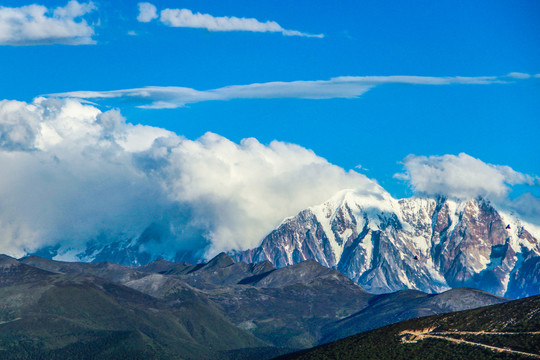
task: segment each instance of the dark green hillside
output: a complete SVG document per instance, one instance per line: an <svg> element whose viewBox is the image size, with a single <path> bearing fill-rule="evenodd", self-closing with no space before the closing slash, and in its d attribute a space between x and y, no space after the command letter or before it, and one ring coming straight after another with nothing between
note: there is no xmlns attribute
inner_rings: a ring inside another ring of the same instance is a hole
<svg viewBox="0 0 540 360"><path fill-rule="evenodd" d="M526 333L540 331L540 296L528 298L491 306L449 314L438 315L409 320L350 337L311 349L277 358L284 359L399 359L443 360L448 359L531 359L536 358L517 353L495 351L476 345L452 342L446 338L457 339L535 354L540 358L538 350L538 334ZM481 331L488 332L500 332L503 334L474 334Z"/></svg>
<svg viewBox="0 0 540 360"><path fill-rule="evenodd" d="M196 301L179 303L173 308L159 300L124 286L91 276L79 274L75 275L55 274L23 264L11 258L1 257L0 262L0 359L221 359L229 358L225 351L253 347L263 347L264 343L232 325L220 314L203 304Z"/></svg>
<svg viewBox="0 0 540 360"><path fill-rule="evenodd" d="M218 318L231 323L273 346L298 349L307 348L393 323L412 318L468 309L503 302L508 300L479 290L462 288L451 290L441 294L428 294L418 291L406 290L384 295L372 295L343 275L312 260L307 261L277 270L269 261L253 264L237 262L223 252L207 263L194 265L158 260L145 266L133 267L109 263L72 263L55 261L32 256L24 257L20 262L39 269L62 274L71 278L89 276L99 277L128 287L156 298L194 324L200 324L205 318L212 319ZM201 324L202 329L213 328L214 324ZM190 311L191 307L205 309L200 312ZM198 313L212 314L205 317Z"/></svg>

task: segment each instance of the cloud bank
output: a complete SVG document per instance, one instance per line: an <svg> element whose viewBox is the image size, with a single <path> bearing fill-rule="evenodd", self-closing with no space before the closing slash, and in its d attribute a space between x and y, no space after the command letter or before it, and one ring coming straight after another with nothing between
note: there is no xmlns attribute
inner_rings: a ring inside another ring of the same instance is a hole
<svg viewBox="0 0 540 360"><path fill-rule="evenodd" d="M507 76L455 77L401 76L343 76L328 80L277 82L258 83L243 85L236 85L203 91L184 87L166 87L152 86L141 88L106 91L78 91L53 94L47 96L87 99L106 99L117 98L126 99L139 104L139 107L156 109L165 108L176 108L195 103L207 101L221 101L237 99L261 99L284 98L313 99L356 98L374 87L386 84L435 85L441 86L458 84L465 85L477 85L500 84L508 82Z"/></svg>
<svg viewBox="0 0 540 360"><path fill-rule="evenodd" d="M394 175L396 178L407 181L415 193L429 195L441 195L462 200L481 196L489 199L502 206L519 214L526 219L538 225L540 213L540 199L530 193L526 193L515 199L510 199L509 195L513 185L524 185L528 187L540 187L540 177L528 175L514 170L508 166L488 164L463 152L458 155L426 156L409 155L402 161L405 172Z"/></svg>
<svg viewBox="0 0 540 360"><path fill-rule="evenodd" d="M0 168L4 169L0 178L0 246L3 252L13 256L21 256L45 247L61 244L60 253L66 259L74 260L88 247L97 249L116 240L135 241L150 228L159 230L144 246L152 255L173 258L178 250L192 250L204 252L203 256L210 257L221 251L240 250L258 246L261 239L284 219L303 209L326 200L342 189L352 188L380 194L385 191L374 181L354 171L346 171L300 146L276 141L265 146L252 137L236 143L216 134L208 133L198 139L190 140L164 129L127 123L118 110L102 111L78 100L37 98L31 103L4 100L0 102ZM417 193L440 194L461 198L480 195L508 203L513 208L532 217L540 215L540 201L529 193L509 203L507 195L512 185L521 184L537 187L539 179L504 166L487 164L466 154L426 157L409 155L403 162L406 171L397 177L407 180Z"/></svg>
<svg viewBox="0 0 540 360"><path fill-rule="evenodd" d="M394 175L400 179L407 180L414 191L430 195L441 194L461 199L465 199L478 196L482 196L494 199L506 198L510 190L509 185L523 184L533 186L539 183L539 178L518 172L507 166L495 165L485 163L464 153L457 155L429 156L431 157L410 155L403 160L403 165L405 169L405 173Z"/></svg>
<svg viewBox="0 0 540 360"><path fill-rule="evenodd" d="M16 8L0 6L0 45L14 45L18 46L33 45L43 45L60 44L71 45L96 44L92 37L94 34L94 29L81 17L93 11L97 8L92 2L86 3L80 3L75 0L71 0L65 7L58 7L53 10L41 5L29 5Z"/></svg>
<svg viewBox="0 0 540 360"><path fill-rule="evenodd" d="M268 21L262 22L254 18L241 18L230 16L216 17L210 14L194 13L188 9L163 9L158 17L157 13L157 9L153 4L144 2L138 4L139 10L139 14L137 18L138 22L150 22L151 20L159 18L159 21L165 25L171 27L196 28L205 29L209 31L223 32L230 31L265 32L280 33L286 36L296 36L322 38L324 34L310 34L294 30L285 29L274 21Z"/></svg>
<svg viewBox="0 0 540 360"><path fill-rule="evenodd" d="M5 170L0 178L0 245L2 252L16 256L61 243L63 252L76 255L89 244L105 244L116 238L134 239L153 223L166 230L154 249L160 256L173 256L178 249L204 249L209 257L225 250L252 248L285 217L292 215L304 208L325 200L341 189L359 187L381 191L376 183L353 171L346 171L300 146L276 141L265 145L252 138L242 140L238 145L216 134L209 133L197 140L189 140L163 129L127 123L117 110L102 112L95 107L70 99L63 100L39 98L32 102L0 101L0 167Z"/></svg>

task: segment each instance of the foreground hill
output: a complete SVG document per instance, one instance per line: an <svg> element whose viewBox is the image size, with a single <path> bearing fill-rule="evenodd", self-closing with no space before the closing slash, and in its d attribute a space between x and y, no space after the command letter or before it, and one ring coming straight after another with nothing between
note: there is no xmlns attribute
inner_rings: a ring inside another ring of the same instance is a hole
<svg viewBox="0 0 540 360"><path fill-rule="evenodd" d="M449 314L432 316L410 320L387 326L304 351L279 357L278 359L339 359L344 360L351 359L435 359L439 360L452 359L529 359L540 358L540 295L501 304Z"/></svg>
<svg viewBox="0 0 540 360"><path fill-rule="evenodd" d="M156 298L119 284L95 276L78 273L69 275L51 272L27 265L4 255L0 255L0 358L5 359L219 359L236 358L226 354L229 350L264 347L265 343L231 324L222 314L196 299L171 306Z"/></svg>

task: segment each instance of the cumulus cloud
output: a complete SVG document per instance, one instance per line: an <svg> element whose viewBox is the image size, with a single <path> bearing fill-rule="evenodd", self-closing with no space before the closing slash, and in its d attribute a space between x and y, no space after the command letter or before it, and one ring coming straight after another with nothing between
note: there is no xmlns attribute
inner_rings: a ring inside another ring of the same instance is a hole
<svg viewBox="0 0 540 360"><path fill-rule="evenodd" d="M465 199L478 196L482 196L495 200L505 200L511 188L509 186L521 184L532 186L539 185L539 178L518 172L507 166L487 164L480 160L461 152L459 155L423 156L410 155L403 160L404 173L396 174L396 178L408 181L413 190L418 193L433 195L438 194L460 199Z"/></svg>
<svg viewBox="0 0 540 360"><path fill-rule="evenodd" d="M0 167L5 170L0 178L0 246L4 252L16 257L49 246L61 245L60 251L73 259L90 245L96 248L119 239L129 241L135 240L149 228L160 228L159 236L143 246L155 256L173 257L180 250L202 250L208 258L221 251L248 249L258 245L262 238L285 218L309 206L323 202L342 189L353 188L380 194L385 191L373 181L355 171L346 171L300 146L276 141L265 146L252 137L236 143L216 134L208 133L197 140L187 139L161 128L129 124L117 109L103 112L94 106L72 99L53 99L39 98L30 103L15 101L0 101ZM406 172L399 177L409 181L417 192L432 194L439 193L461 198L480 195L504 199L512 184L536 185L539 179L504 166L487 164L465 154L427 157L410 156L403 160ZM529 194L515 200L510 206L534 217L540 212L538 199Z"/></svg>
<svg viewBox="0 0 540 360"><path fill-rule="evenodd" d="M357 98L372 88L384 84L437 85L441 86L457 84L466 85L483 85L501 83L505 83L504 77L489 76L473 77L465 77L461 76L453 77L403 76L343 76L328 80L277 82L258 83L243 85L236 85L203 91L184 87L165 87L153 86L141 88L106 91L79 91L51 94L49 96L78 98L83 99L99 99L122 98L139 103L139 107L146 108L178 108L188 104L206 101L241 99L261 99L284 98L317 99L348 98Z"/></svg>
<svg viewBox="0 0 540 360"><path fill-rule="evenodd" d="M188 9L168 9L161 10L159 17L159 21L167 26L173 27L196 28L205 29L209 31L217 31L221 32L232 31L265 32L281 33L286 36L296 36L322 38L324 34L310 34L294 30L285 29L275 21L268 21L262 22L254 18L241 18L230 16L216 17L210 14L194 13ZM154 19L158 18L156 7L150 3L139 3L139 16L136 18L141 22L149 22Z"/></svg>
<svg viewBox="0 0 540 360"><path fill-rule="evenodd" d="M345 171L301 146L275 141L266 146L251 138L235 143L216 134L209 133L197 140L189 140L164 129L127 123L118 110L103 112L93 106L71 99L51 99L39 98L30 103L0 100L0 167L5 170L0 178L0 246L4 252L17 257L47 246L62 244L61 251L77 254L89 244L106 244L113 239L135 239L153 223L164 229L164 238L146 247L156 255L171 256L179 249L203 249L208 257L225 250L250 248L254 246L285 217L293 215L302 209L325 200L341 189L362 187L368 191L383 191L376 183L354 171Z"/></svg>
<svg viewBox="0 0 540 360"><path fill-rule="evenodd" d="M9 102L0 102L0 147L6 151L21 150L29 150L33 148L35 141L39 121L37 117L29 111L25 111L28 107L27 103L13 101Z"/></svg>
<svg viewBox="0 0 540 360"><path fill-rule="evenodd" d="M19 7L8 7L0 6L0 45L39 45L62 44L70 45L95 44L95 41L91 38L94 34L94 29L81 17L91 12L96 9L95 5L91 2L87 3L80 3L75 0L71 0L66 6L53 9L49 9L41 5L31 5Z"/></svg>
<svg viewBox="0 0 540 360"><path fill-rule="evenodd" d="M137 18L138 22L149 22L154 19L158 18L157 11L157 9L153 4L145 2L143 2L138 4L139 14Z"/></svg>

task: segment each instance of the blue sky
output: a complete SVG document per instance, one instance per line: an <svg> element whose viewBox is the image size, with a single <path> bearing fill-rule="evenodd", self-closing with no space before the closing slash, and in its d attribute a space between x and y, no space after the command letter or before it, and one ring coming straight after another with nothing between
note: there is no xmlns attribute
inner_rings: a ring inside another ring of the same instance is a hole
<svg viewBox="0 0 540 360"><path fill-rule="evenodd" d="M540 227L540 1L274 1L267 0L189 1L101 1L3 0L0 9L0 249L13 256L22 256L50 246L60 246L59 259L87 259L87 247L136 238L150 226L161 234L151 253L173 259L176 251L191 249L210 256L221 251L252 249L285 218L309 206L322 203L342 189L354 188L370 196L384 192L372 179L397 198L415 194L444 195L461 200L480 195Z"/></svg>
<svg viewBox="0 0 540 360"><path fill-rule="evenodd" d="M380 76L399 75L445 77L503 76L512 72L540 74L540 4L536 1L420 1L414 3L399 1L199 1L150 1L158 10L183 8L217 17L230 16L276 22L284 28L312 34L324 34L324 38L317 38L247 31L210 31L198 28L170 27L156 19L145 23L137 21L138 1L93 1L94 9L76 20L85 19L94 32L91 38L95 44L74 46L65 44L0 46L0 98L30 101L38 95L76 91L105 91L157 86L176 86L202 90L275 81L326 80L341 76ZM118 108L129 122L147 124L168 129L194 140L210 130L236 142L253 136L265 145L275 139L301 145L347 170L361 164L364 174L375 179L396 196L408 196L407 186L392 176L403 167L398 163L409 154L436 155L466 153L487 163L506 165L526 174L540 175L540 96L540 78L519 79L507 78L505 84L441 85L382 84L353 99L299 99L295 98L245 99L198 102L174 109L141 109L134 99L93 100L104 109ZM67 1L37 1L51 10L66 5ZM34 1L2 1L2 6L16 8Z"/></svg>

